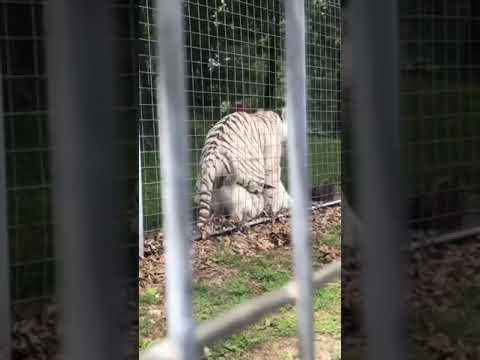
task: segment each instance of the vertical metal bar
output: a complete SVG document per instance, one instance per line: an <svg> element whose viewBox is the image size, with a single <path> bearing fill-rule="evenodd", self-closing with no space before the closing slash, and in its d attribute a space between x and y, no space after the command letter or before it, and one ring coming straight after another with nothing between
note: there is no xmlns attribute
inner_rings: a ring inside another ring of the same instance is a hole
<svg viewBox="0 0 480 360"><path fill-rule="evenodd" d="M138 141L138 227L139 255L142 259L144 256L144 227L143 198L143 183L142 170L141 141L141 137L139 134Z"/></svg>
<svg viewBox="0 0 480 360"><path fill-rule="evenodd" d="M192 234L188 197L188 188L189 172L188 165L187 118L185 85L183 23L183 2L178 0L156 0L156 33L159 74L156 80L157 102L157 113L160 119L160 159L163 183L162 190L162 206L165 218L164 224L166 244L165 250L166 260L166 290L168 334L172 342L174 354L173 358L177 360L189 360L198 358L194 335L194 325L192 317L192 298L190 253Z"/></svg>
<svg viewBox="0 0 480 360"><path fill-rule="evenodd" d="M9 250L7 202L6 160L5 151L5 128L3 107L2 80L0 75L0 359L10 359L11 355L11 335L10 302L10 279Z"/></svg>
<svg viewBox="0 0 480 360"><path fill-rule="evenodd" d="M48 28L48 60L50 127L52 146L53 204L56 250L60 260L57 272L64 333L63 357L70 360L119 359L122 354L123 339L120 334L121 328L116 322L121 320L125 314L119 306L125 303L121 293L119 259L119 248L122 234L118 233L120 216L118 182L120 160L118 156L118 123L113 116L113 51L110 1L86 0L80 2L57 0L47 2L45 23Z"/></svg>
<svg viewBox="0 0 480 360"><path fill-rule="evenodd" d="M360 247L365 328L368 342L368 359L405 359L407 354L406 345L406 315L404 307L406 290L402 269L401 244L408 241L406 227L405 200L400 163L399 148L396 143L399 108L398 19L397 0L367 0L365 1L353 1L351 11L352 23L351 30L353 55L352 80L353 119L355 168L359 180L355 190L358 197L361 222L359 243Z"/></svg>
<svg viewBox="0 0 480 360"><path fill-rule="evenodd" d="M314 360L313 319L312 266L308 199L309 179L307 168L307 148L306 113L307 105L306 101L305 8L303 0L285 0L286 30L287 90L288 153L289 175L292 198L292 236L295 267L294 271L297 296L297 310L299 325L300 347L301 358L305 360Z"/></svg>

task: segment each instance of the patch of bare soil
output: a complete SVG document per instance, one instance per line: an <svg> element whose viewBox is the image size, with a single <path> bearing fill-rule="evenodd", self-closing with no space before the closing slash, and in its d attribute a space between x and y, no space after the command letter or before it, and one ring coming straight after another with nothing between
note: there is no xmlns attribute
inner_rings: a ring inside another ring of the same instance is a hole
<svg viewBox="0 0 480 360"><path fill-rule="evenodd" d="M250 352L241 359L243 360L300 360L298 349L298 340L295 338L287 338L275 342L266 344ZM315 340L315 360L336 360L339 356L341 352L341 342L340 338L337 338L325 336L317 336Z"/></svg>
<svg viewBox="0 0 480 360"><path fill-rule="evenodd" d="M253 256L260 252L276 250L289 250L291 247L290 226L288 218L281 218L248 228L234 231L221 235L214 236L208 239L194 242L192 252L194 279L203 280L220 284L234 274L233 270L226 269L215 262L214 255L223 249L227 249L234 253L246 256ZM151 287L163 287L165 276L165 263L163 241L163 237L159 235L145 240L145 257L139 261L139 284L141 290ZM330 231L340 223L340 206L315 209L312 214L312 237L314 242ZM321 262L328 262L340 256L340 251L338 247L321 244L319 249L322 254Z"/></svg>

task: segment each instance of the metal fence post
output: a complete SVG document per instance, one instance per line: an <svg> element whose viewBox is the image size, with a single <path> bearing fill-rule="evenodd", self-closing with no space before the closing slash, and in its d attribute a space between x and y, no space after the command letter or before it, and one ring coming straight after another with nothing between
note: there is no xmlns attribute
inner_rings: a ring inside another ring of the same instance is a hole
<svg viewBox="0 0 480 360"><path fill-rule="evenodd" d="M65 335L63 357L70 360L120 359L123 354L123 319L120 315L125 315L123 291L125 280L119 267L121 239L120 226L120 196L124 196L119 191L120 161L118 148L119 122L113 117L113 31L110 1L87 0L76 2L52 0L46 4L45 21L48 31L48 90L50 121L50 130L52 145L53 205L56 251L61 262L57 264L61 315Z"/></svg>
<svg viewBox="0 0 480 360"><path fill-rule="evenodd" d="M398 129L396 125L399 114L399 105L398 27L397 0L368 0L366 1L353 1L351 12L352 60L353 140L354 144L353 151L357 183L355 188L360 212L360 254L365 326L369 359L405 359L407 354L405 338L406 332L406 315L404 309L406 289L402 271L403 264L401 255L402 243L409 241L407 232L402 178L399 149L396 143Z"/></svg>
<svg viewBox="0 0 480 360"><path fill-rule="evenodd" d="M190 179L188 167L187 116L185 85L183 23L183 1L175 0L156 0L156 24L157 54L159 73L156 80L157 111L160 121L160 159L163 184L162 208L164 209L164 224L166 244L165 248L166 264L166 299L168 335L171 340L174 360L190 360L198 358L194 335L194 324L192 316L192 294L190 252L192 235L188 196L188 179Z"/></svg>
<svg viewBox="0 0 480 360"><path fill-rule="evenodd" d="M299 329L301 358L305 360L314 360L312 268L310 231L308 197L307 193L310 188L307 167L307 142L306 119L307 104L306 99L306 67L305 34L305 6L303 0L285 0L286 34L287 90L288 154L289 172L292 200L292 233L294 260L294 270L296 290L296 299Z"/></svg>
<svg viewBox="0 0 480 360"><path fill-rule="evenodd" d="M144 257L144 223L143 200L143 188L142 165L141 142L140 135L138 138L139 145L138 143L138 231L139 253L139 257Z"/></svg>
<svg viewBox="0 0 480 360"><path fill-rule="evenodd" d="M0 358L8 360L11 356L11 345L10 292L9 243L8 231L7 202L6 162L5 151L5 128L3 112L3 102L2 85L0 88ZM2 79L0 75L0 85L2 84Z"/></svg>

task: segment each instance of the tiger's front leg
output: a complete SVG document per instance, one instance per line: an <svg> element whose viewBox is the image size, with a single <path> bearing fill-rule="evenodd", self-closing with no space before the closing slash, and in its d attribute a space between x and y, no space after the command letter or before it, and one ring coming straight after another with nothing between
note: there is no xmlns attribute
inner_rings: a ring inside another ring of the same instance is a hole
<svg viewBox="0 0 480 360"><path fill-rule="evenodd" d="M272 212L273 214L277 214L281 207L281 203L279 200L279 194L281 182L281 163L282 147L278 134L272 134L266 139L267 143L265 146L265 175L264 198L264 205L267 212Z"/></svg>
<svg viewBox="0 0 480 360"><path fill-rule="evenodd" d="M273 214L277 214L281 208L281 203L280 199L282 194L280 174L280 166L279 162L274 159L273 160L266 162L267 167L266 174L266 182L264 188L264 206L267 212L272 212Z"/></svg>

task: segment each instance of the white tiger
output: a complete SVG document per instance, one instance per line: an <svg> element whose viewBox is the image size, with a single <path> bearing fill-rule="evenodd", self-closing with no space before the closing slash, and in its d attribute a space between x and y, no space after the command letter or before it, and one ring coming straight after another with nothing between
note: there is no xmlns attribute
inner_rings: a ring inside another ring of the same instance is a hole
<svg viewBox="0 0 480 360"><path fill-rule="evenodd" d="M195 200L199 208L198 219L198 226L202 233L202 237L206 236L206 225L215 209L221 213L225 210L240 219L247 220L259 214L264 210L269 210L277 212L288 205L289 197L281 181L281 164L282 144L286 141L287 133L287 124L283 110L281 115L273 111L260 111L251 114L244 112L237 112L227 115L211 128L207 134L200 161L201 176L197 184L197 193Z"/></svg>
<svg viewBox="0 0 480 360"><path fill-rule="evenodd" d="M212 213L220 215L229 216L236 222L243 222L258 217L265 210L264 201L264 195L262 194L251 193L241 185L236 183L230 184L224 184L220 187L222 188L213 191L211 202ZM284 185L280 182L276 196L278 197L279 209L285 209L289 207L290 198L284 187Z"/></svg>

